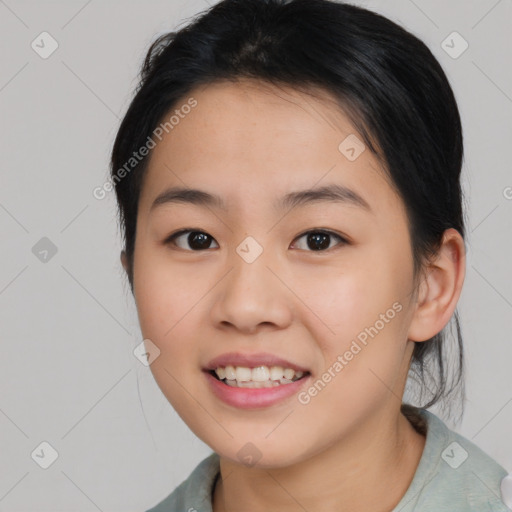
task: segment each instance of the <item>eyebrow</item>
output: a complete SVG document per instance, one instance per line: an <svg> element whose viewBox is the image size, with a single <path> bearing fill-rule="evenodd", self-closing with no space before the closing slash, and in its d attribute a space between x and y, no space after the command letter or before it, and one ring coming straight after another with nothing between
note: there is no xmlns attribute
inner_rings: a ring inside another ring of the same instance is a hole
<svg viewBox="0 0 512 512"><path fill-rule="evenodd" d="M279 209L291 209L297 206L319 202L333 202L350 204L372 212L371 207L365 199L353 190L347 187L337 184L330 184L324 186L292 192L285 195L274 203L274 208ZM172 187L167 189L157 196L151 205L150 212L160 206L165 204L182 203L227 210L227 207L222 197L199 189L180 187Z"/></svg>

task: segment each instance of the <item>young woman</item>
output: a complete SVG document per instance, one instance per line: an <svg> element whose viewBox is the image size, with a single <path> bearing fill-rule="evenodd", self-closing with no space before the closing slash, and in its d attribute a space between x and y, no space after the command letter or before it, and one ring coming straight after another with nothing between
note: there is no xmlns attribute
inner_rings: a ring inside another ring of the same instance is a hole
<svg viewBox="0 0 512 512"><path fill-rule="evenodd" d="M508 477L500 465L426 409L458 391L463 399L462 340L455 310L465 276L464 228L460 181L463 152L461 122L453 92L440 65L421 41L388 19L364 9L328 0L223 0L178 32L159 37L148 52L137 92L120 127L112 153L112 170L124 238L123 263L134 295L151 369L162 392L185 422L213 451L171 495L152 508L151 512L298 511L504 512ZM419 406L402 402L408 375L415 374L430 400ZM445 328L452 319L456 325L459 354L451 381L445 373L449 365Z"/></svg>

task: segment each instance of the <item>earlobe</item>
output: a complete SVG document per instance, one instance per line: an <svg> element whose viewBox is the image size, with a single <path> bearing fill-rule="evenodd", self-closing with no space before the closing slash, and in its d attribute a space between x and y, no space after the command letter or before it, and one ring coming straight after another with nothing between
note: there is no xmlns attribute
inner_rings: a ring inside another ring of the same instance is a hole
<svg viewBox="0 0 512 512"><path fill-rule="evenodd" d="M133 277L130 273L130 267L127 254L125 250L122 250L120 255L120 259L123 267L126 273L130 286L132 293L134 292Z"/></svg>
<svg viewBox="0 0 512 512"><path fill-rule="evenodd" d="M414 341L425 341L436 335L446 326L453 314L460 296L465 275L465 248L463 238L457 230L451 228L445 231L441 245L437 254L429 264L422 281L419 286L418 298L415 311L412 319L407 339Z"/></svg>
<svg viewBox="0 0 512 512"><path fill-rule="evenodd" d="M127 260L126 251L124 250L122 250L120 255L120 259L123 267L126 272L128 271L128 264Z"/></svg>

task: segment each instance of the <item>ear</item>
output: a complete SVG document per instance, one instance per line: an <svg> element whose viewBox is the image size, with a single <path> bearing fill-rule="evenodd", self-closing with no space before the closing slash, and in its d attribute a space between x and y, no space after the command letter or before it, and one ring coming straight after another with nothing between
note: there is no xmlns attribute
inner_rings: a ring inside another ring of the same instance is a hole
<svg viewBox="0 0 512 512"><path fill-rule="evenodd" d="M130 276L128 260L128 258L125 250L122 250L120 255L120 259L123 267L126 273L130 286L130 288L132 292L132 294L134 293L133 276Z"/></svg>
<svg viewBox="0 0 512 512"><path fill-rule="evenodd" d="M128 264L126 252L125 250L122 250L120 255L120 259L123 267L126 272L128 272Z"/></svg>
<svg viewBox="0 0 512 512"><path fill-rule="evenodd" d="M464 240L457 230L450 228L444 232L442 242L438 253L425 270L425 276L419 285L417 300L408 335L408 339L419 342L428 340L437 334L446 326L453 314L460 296L465 275L465 268L466 264Z"/></svg>

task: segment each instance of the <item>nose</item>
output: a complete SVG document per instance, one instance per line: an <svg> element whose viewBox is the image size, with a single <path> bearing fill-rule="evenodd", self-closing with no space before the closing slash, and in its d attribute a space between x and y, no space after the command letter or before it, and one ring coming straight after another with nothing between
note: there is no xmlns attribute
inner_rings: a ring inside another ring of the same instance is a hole
<svg viewBox="0 0 512 512"><path fill-rule="evenodd" d="M216 326L222 329L235 329L246 334L254 334L260 330L284 329L292 322L292 313L291 294L278 276L279 272L274 267L266 256L265 251L254 261L250 264L237 254L230 259L231 271L224 277L216 288L217 292L211 312L212 320Z"/></svg>

